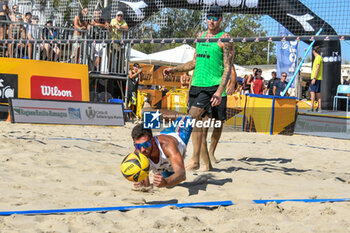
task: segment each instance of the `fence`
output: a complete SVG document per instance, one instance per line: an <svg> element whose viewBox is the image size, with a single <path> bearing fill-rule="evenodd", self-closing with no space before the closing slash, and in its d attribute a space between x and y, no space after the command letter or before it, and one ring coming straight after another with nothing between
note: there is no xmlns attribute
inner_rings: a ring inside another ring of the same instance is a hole
<svg viewBox="0 0 350 233"><path fill-rule="evenodd" d="M67 63L84 64L89 66L89 72L94 73L98 73L108 75L119 75L126 76L128 71L128 59L130 52L130 47L128 44L120 43L120 40L128 39L128 31L122 30L108 30L104 28L91 26L88 30L80 30L76 29L50 26L44 26L36 24L31 24L20 22L4 21L0 21L1 32L0 39L0 56L3 57L40 60L62 62Z"/></svg>

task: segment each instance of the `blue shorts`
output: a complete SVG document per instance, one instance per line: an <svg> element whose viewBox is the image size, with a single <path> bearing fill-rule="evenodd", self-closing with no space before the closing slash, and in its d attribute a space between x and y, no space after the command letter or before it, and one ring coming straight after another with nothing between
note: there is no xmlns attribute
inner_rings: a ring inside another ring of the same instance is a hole
<svg viewBox="0 0 350 233"><path fill-rule="evenodd" d="M164 177L162 178L166 178L174 174L174 172L166 171L165 171L160 174Z"/></svg>
<svg viewBox="0 0 350 233"><path fill-rule="evenodd" d="M316 80L316 81L315 85L310 84L310 92L320 93L321 89L321 80Z"/></svg>
<svg viewBox="0 0 350 233"><path fill-rule="evenodd" d="M189 123L192 121L192 117L190 116L181 116L183 117L179 117L173 122L172 122L171 126L161 131L160 134L166 134L173 133L177 133L184 143L187 145L191 135L192 131L192 125ZM182 121L181 128L179 123L181 120Z"/></svg>

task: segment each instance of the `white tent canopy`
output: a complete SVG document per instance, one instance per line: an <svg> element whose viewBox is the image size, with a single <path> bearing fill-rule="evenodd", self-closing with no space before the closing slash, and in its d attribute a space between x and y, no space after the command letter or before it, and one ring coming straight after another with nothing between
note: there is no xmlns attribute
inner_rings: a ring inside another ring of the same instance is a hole
<svg viewBox="0 0 350 233"><path fill-rule="evenodd" d="M132 59L141 58L146 58L148 55L147 54L134 49L131 49L130 56L132 62Z"/></svg>
<svg viewBox="0 0 350 233"><path fill-rule="evenodd" d="M194 48L190 46L185 44L172 49L166 50L159 52L154 53L144 56L146 57L133 58L131 57L130 61L132 62L145 63L156 65L177 65L185 63L193 59L195 51L195 49Z"/></svg>

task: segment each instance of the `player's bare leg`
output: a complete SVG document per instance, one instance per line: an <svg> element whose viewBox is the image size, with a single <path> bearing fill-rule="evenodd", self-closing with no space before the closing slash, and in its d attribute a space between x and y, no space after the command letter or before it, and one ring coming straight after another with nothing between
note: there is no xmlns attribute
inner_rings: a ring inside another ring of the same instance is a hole
<svg viewBox="0 0 350 233"><path fill-rule="evenodd" d="M216 128L216 126L213 130L211 137L211 141L209 151L209 157L211 161L211 163L217 163L218 161L214 156L217 145L221 137L223 126L223 121L221 124L221 127Z"/></svg>
<svg viewBox="0 0 350 233"><path fill-rule="evenodd" d="M211 162L209 158L209 156L207 142L208 128L204 127L202 129L202 136L200 152L200 157L204 164L203 171L207 171L212 170L213 166L212 168ZM207 120L210 118L206 117L202 120Z"/></svg>
<svg viewBox="0 0 350 233"><path fill-rule="evenodd" d="M186 170L198 170L200 166L199 160L200 156L200 152L202 140L202 130L201 128L197 128L196 125L194 125L192 133L193 154L192 157L191 162L186 166ZM197 120L201 120L203 118L201 117L205 110L194 106L192 106L189 112L193 119Z"/></svg>

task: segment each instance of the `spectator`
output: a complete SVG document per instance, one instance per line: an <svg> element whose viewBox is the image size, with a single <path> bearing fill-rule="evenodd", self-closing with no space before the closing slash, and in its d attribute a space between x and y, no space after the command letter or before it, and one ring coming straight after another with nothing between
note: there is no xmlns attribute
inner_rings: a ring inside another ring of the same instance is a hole
<svg viewBox="0 0 350 233"><path fill-rule="evenodd" d="M87 30L88 28L88 22L87 18L88 12L88 8L86 7L82 9L82 10L76 17L75 15L74 24L74 29L76 29L78 30L75 30L72 39L75 40L79 40L83 39L83 32L80 30ZM75 62L77 64L79 63L80 45L77 43L76 42L73 46L73 47Z"/></svg>
<svg viewBox="0 0 350 233"><path fill-rule="evenodd" d="M191 74L190 76L189 72L186 72L182 75L181 76L180 80L181 84L181 88L184 89L188 89L190 85L191 81Z"/></svg>
<svg viewBox="0 0 350 233"><path fill-rule="evenodd" d="M11 21L16 21L16 12L17 14L19 13L18 10L18 5L14 4L12 7L12 9L9 13L9 15L8 15Z"/></svg>
<svg viewBox="0 0 350 233"><path fill-rule="evenodd" d="M6 1L1 1L0 6L0 21L7 21L8 19L8 13L10 13L10 11L8 7L8 2ZM6 38L5 34L7 29L6 24L5 22L0 22L1 31L0 32L0 40L2 40Z"/></svg>
<svg viewBox="0 0 350 233"><path fill-rule="evenodd" d="M251 85L249 83L248 85L249 78L250 80L250 75L245 75L242 82L242 94L248 94L250 93L250 89Z"/></svg>
<svg viewBox="0 0 350 233"><path fill-rule="evenodd" d="M314 111L314 107L315 97L317 98L318 103L318 107L316 108L316 112L321 112L321 106L322 106L321 102L322 98L321 91L321 82L323 78L323 59L321 55L320 54L320 48L319 46L315 46L312 51L313 55L315 58L313 62L313 65L311 75L311 82L310 89L311 101L312 105L309 111Z"/></svg>
<svg viewBox="0 0 350 233"><path fill-rule="evenodd" d="M142 73L142 69L140 65L138 63L134 63L133 66L133 67L129 72L128 90L126 102L126 106L128 109L129 105L136 105L136 100L131 103L129 103L133 96L137 97L138 83L140 79L140 74Z"/></svg>
<svg viewBox="0 0 350 233"><path fill-rule="evenodd" d="M33 40L41 39L40 33L40 29L38 24L39 20L39 18L37 15L33 15L31 29L29 30L28 37L29 38ZM34 44L35 47L33 53L33 59L40 60L40 56L42 51L44 50L44 46L43 43L38 43L40 44Z"/></svg>
<svg viewBox="0 0 350 233"><path fill-rule="evenodd" d="M116 18L112 19L110 25L112 28L112 39L119 39L123 38L121 36L123 32L119 29L126 30L130 29L129 28L126 22L123 18L123 13L122 11L118 11L116 15Z"/></svg>
<svg viewBox="0 0 350 233"><path fill-rule="evenodd" d="M32 14L29 12L28 11L25 15L25 19L24 22L25 22L24 26L26 33L26 38L29 40L37 39L37 32L35 32L34 26L32 23ZM28 58L31 59L32 59L33 45L32 43L27 43L28 54Z"/></svg>
<svg viewBox="0 0 350 233"><path fill-rule="evenodd" d="M58 59L60 54L60 50L56 43L52 44L54 45L47 43L44 44L44 60L46 57L46 59L51 61L52 59L52 51L54 54L54 59L52 60L57 61ZM57 31L53 29L52 20L48 20L44 29L43 27L42 35L42 39L45 40L52 40L57 39Z"/></svg>
<svg viewBox="0 0 350 233"><path fill-rule="evenodd" d="M349 82L347 78L343 78L343 85L349 85Z"/></svg>
<svg viewBox="0 0 350 233"><path fill-rule="evenodd" d="M106 39L107 37L105 36L109 29L110 25L105 20L101 18L101 10L98 9L94 11L94 16L92 20L91 21L91 26L92 26L91 30L92 34L91 35L92 39ZM98 70L98 67L100 63L103 51L104 45L106 48L106 45L101 43L96 43L98 44L93 44L92 49L92 59L94 64L95 70ZM101 72L101 67L100 70Z"/></svg>
<svg viewBox="0 0 350 233"><path fill-rule="evenodd" d="M261 69L257 69L256 74L255 78L254 76L254 81L252 82L251 89L251 93L254 94L265 94L266 90L266 89L262 75L261 77L262 71Z"/></svg>
<svg viewBox="0 0 350 233"><path fill-rule="evenodd" d="M267 85L268 95L274 95L273 88L274 90L274 84L280 79L277 79L277 75L275 71L272 71L271 76L273 77L268 81Z"/></svg>
<svg viewBox="0 0 350 233"><path fill-rule="evenodd" d="M110 57L114 57L111 60L111 72L114 73L119 73L123 72L124 67L122 63L122 61L124 61L125 54L125 50L120 45L116 44L115 43L112 51L111 49L111 53L112 53ZM119 39L123 38L122 35L126 32L122 30L127 30L129 29L127 24L123 18L123 13L122 11L118 11L115 18L111 20L111 24L110 25L112 29L112 39Z"/></svg>
<svg viewBox="0 0 350 233"><path fill-rule="evenodd" d="M281 79L277 79L277 80L274 84L273 90L273 94L276 96L281 96L281 94L284 90L286 87L288 83L286 80L287 76L287 73L285 72L284 71L281 75ZM288 93L286 93L286 96L288 96Z"/></svg>
<svg viewBox="0 0 350 233"><path fill-rule="evenodd" d="M14 19L9 28L9 39L16 40L22 39L26 39L26 32L23 25L23 19L20 13L16 13ZM19 56L17 52L17 48L18 49L22 50L19 52L22 53L22 51L24 48L25 47L23 43L9 43L9 57L14 57L14 55L17 59ZM16 50L14 52L13 46Z"/></svg>

